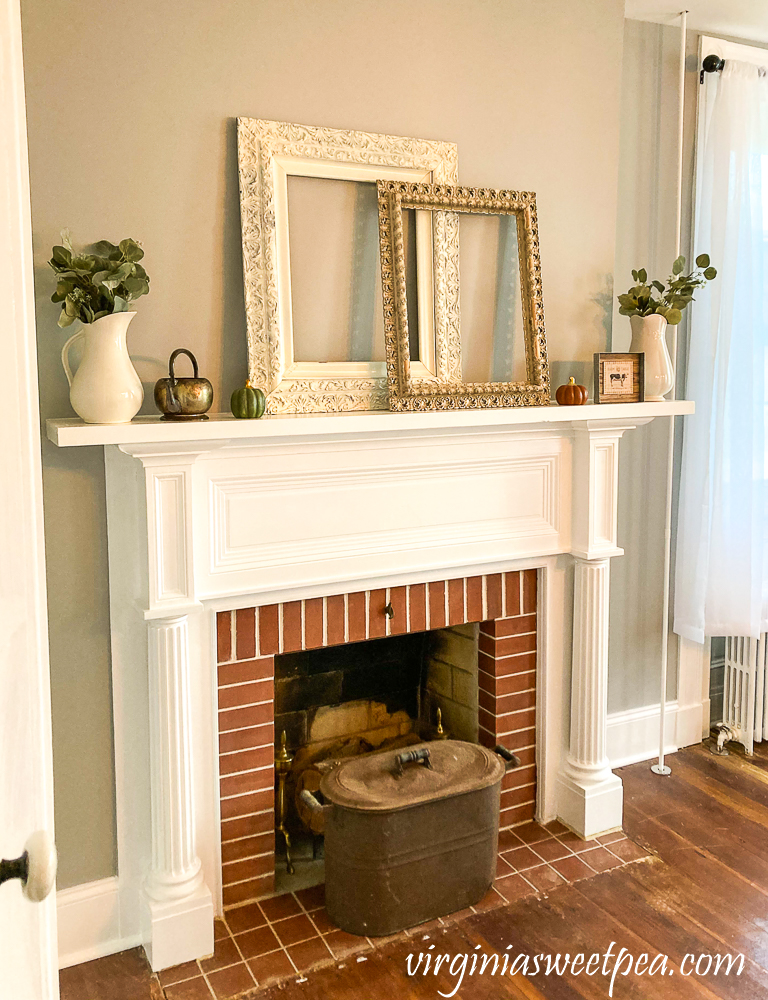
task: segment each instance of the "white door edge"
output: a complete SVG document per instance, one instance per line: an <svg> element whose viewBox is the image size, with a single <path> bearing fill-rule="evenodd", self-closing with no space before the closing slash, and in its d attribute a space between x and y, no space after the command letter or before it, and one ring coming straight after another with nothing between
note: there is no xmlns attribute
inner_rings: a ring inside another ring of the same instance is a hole
<svg viewBox="0 0 768 1000"><path fill-rule="evenodd" d="M3 368L3 410L0 428L2 467L0 485L0 553L0 856L8 858L20 854L29 835L39 828L53 834L53 781L41 467L32 256L32 245L20 9L19 0L0 0L0 296L4 306L1 333ZM43 903L32 903L23 896L19 881L0 885L0 962L3 995L18 1000L55 1000L59 996L57 962L56 906L54 892Z"/></svg>

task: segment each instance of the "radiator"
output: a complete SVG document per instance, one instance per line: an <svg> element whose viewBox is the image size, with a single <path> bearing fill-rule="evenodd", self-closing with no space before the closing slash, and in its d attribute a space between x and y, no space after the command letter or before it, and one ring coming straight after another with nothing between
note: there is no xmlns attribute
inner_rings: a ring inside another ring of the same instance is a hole
<svg viewBox="0 0 768 1000"><path fill-rule="evenodd" d="M733 739L743 745L748 754L752 754L754 742L761 742L768 737L768 681L766 677L768 669L768 633L763 633L759 640L744 637L730 636L725 638L725 660L723 714L723 721L734 733Z"/></svg>

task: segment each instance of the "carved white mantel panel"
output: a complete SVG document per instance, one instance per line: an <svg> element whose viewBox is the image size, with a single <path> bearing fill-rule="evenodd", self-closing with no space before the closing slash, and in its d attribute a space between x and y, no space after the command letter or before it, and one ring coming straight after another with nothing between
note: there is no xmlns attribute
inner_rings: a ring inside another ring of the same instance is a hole
<svg viewBox="0 0 768 1000"><path fill-rule="evenodd" d="M607 426L596 420L590 420L574 428L573 445L573 499L574 525L571 549L573 554L588 559L623 555L623 550L617 546L619 441L625 431L648 422L648 419L636 418L622 425L620 421L610 421Z"/></svg>
<svg viewBox="0 0 768 1000"><path fill-rule="evenodd" d="M452 440L450 449L418 440L374 448L353 442L341 443L331 451L309 449L300 459L285 447L273 447L269 453L216 453L201 457L197 472L207 485L209 540L198 561L197 596L204 599L235 593L255 593L315 584L319 581L375 578L387 573L430 571L466 562L547 554L567 549L569 518L562 516L562 495L569 489L570 471L568 448L561 437L544 434L534 441L514 435L495 441L467 435Z"/></svg>
<svg viewBox="0 0 768 1000"><path fill-rule="evenodd" d="M537 717L538 817L545 822L559 817L583 836L595 836L621 824L622 789L605 758L609 562L617 554L618 442L625 431L658 416L693 412L691 402L659 403L414 414L379 413L270 417L251 422L214 414L207 423L178 425L142 417L126 425L85 425L78 421L48 421L48 436L61 447L105 444L109 546L121 925L127 934L141 934L156 970L211 953L213 910L221 904L214 611L530 567L541 571ZM576 572L573 608L564 606L570 567ZM571 697L566 690L573 652Z"/></svg>
<svg viewBox="0 0 768 1000"><path fill-rule="evenodd" d="M171 452L166 446L148 453L140 447L123 446L125 453L140 458L144 469L147 528L146 538L147 556L148 604L154 611L169 614L176 608L183 609L195 600L193 512L193 466L200 453L200 448L178 447Z"/></svg>

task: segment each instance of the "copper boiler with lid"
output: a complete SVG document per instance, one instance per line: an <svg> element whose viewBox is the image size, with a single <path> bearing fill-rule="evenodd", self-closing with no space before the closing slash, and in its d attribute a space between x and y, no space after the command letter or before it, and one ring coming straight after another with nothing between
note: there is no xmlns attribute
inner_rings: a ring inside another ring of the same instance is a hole
<svg viewBox="0 0 768 1000"><path fill-rule="evenodd" d="M520 762L509 752L498 746L494 752L474 743L445 740L416 746L408 750L368 754L344 761L324 776L320 788L323 805L307 790L301 795L308 806L325 812L326 907L331 920L347 932L363 936L385 936L478 903L492 885L496 868L501 780L506 770Z"/></svg>

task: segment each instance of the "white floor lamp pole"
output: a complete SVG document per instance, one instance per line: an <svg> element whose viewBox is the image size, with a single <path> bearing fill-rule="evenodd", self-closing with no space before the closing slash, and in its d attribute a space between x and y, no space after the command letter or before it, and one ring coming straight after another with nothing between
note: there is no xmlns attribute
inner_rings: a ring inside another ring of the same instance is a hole
<svg viewBox="0 0 768 1000"><path fill-rule="evenodd" d="M661 665L659 740L659 753L658 762L652 765L651 770L658 775L671 775L671 769L665 762L665 732L667 689L671 554L672 498L674 463L675 418L671 416L668 443L665 521L665 556L664 560ZM687 32L687 11L682 11L680 15L681 21L681 34L679 68L678 149L676 224L676 244L675 259L680 255L681 242L684 139L685 69ZM677 326L672 326L671 356L675 367L677 357ZM676 397L676 387L673 383L671 398Z"/></svg>

